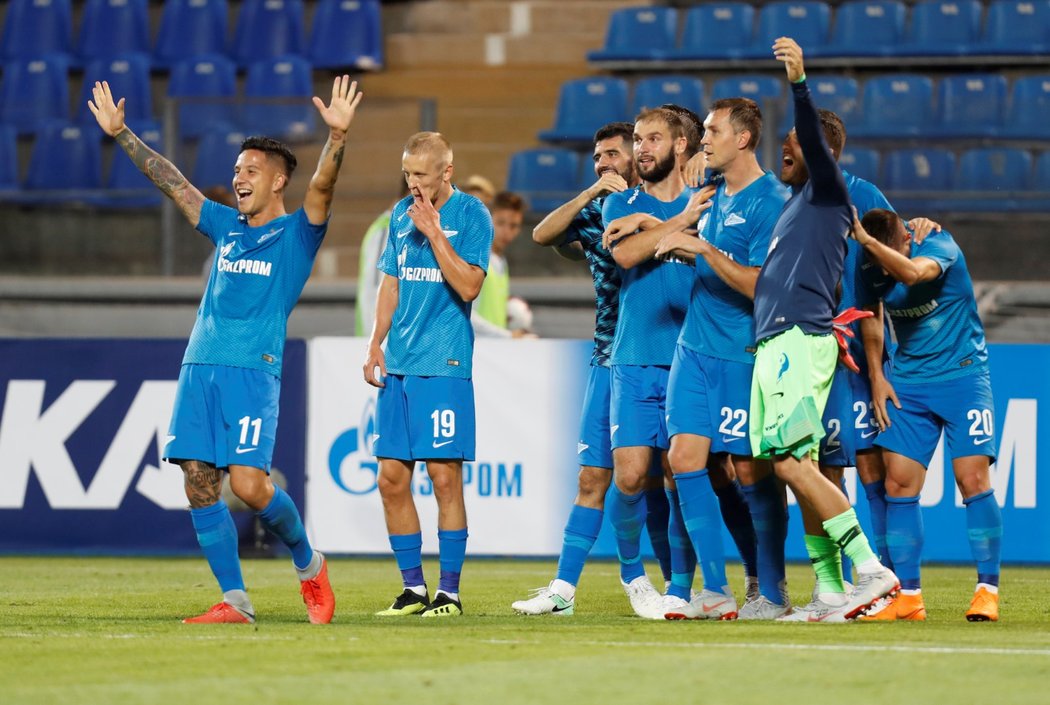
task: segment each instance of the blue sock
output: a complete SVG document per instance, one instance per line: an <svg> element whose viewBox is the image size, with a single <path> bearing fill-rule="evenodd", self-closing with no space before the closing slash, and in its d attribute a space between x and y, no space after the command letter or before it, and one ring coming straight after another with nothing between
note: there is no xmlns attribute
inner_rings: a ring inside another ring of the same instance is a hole
<svg viewBox="0 0 1050 705"><path fill-rule="evenodd" d="M299 513L290 496L275 484L273 498L265 508L257 513L263 524L291 550L294 566L300 570L308 568L313 557L313 550L308 539Z"/></svg>
<svg viewBox="0 0 1050 705"><path fill-rule="evenodd" d="M207 507L190 509L190 515L197 537L198 542L223 593L233 590L245 590L238 553L238 540L236 527L226 504L221 499L215 504Z"/></svg>
<svg viewBox="0 0 1050 705"><path fill-rule="evenodd" d="M901 498L886 496L887 505L886 520L888 550L894 566L894 570L900 580L902 589L917 590L921 588L920 568L921 554L924 541L924 531L919 496Z"/></svg>
<svg viewBox="0 0 1050 705"><path fill-rule="evenodd" d="M425 585L424 577L421 562L421 532L404 535L390 535L389 540L399 569L402 575L403 586L407 588Z"/></svg>
<svg viewBox="0 0 1050 705"><path fill-rule="evenodd" d="M640 557L639 537L645 521L646 505L643 492L633 495L624 495L614 484L609 491L606 504L610 522L614 530L620 566L621 580L627 584L644 574L644 566Z"/></svg>
<svg viewBox="0 0 1050 705"><path fill-rule="evenodd" d="M696 555L687 532L682 514L678 492L674 490L665 490L670 509L669 526L668 530L670 557L672 569L671 585L667 593L688 601L691 596L691 588L695 574L696 560Z"/></svg>
<svg viewBox="0 0 1050 705"><path fill-rule="evenodd" d="M573 505L564 533L562 550L559 560L556 578L577 586L586 560L600 532L604 514L603 510Z"/></svg>
<svg viewBox="0 0 1050 705"><path fill-rule="evenodd" d="M786 575L785 556L785 545L787 529L787 513L774 476L770 474L752 485L742 487L750 512L757 539L757 576L759 580L760 594L776 604L782 604L783 598L779 589Z"/></svg>
<svg viewBox="0 0 1050 705"><path fill-rule="evenodd" d="M746 576L757 576L757 538L749 508L745 499L739 482L735 480L729 484L714 490L719 502L722 519L728 529L740 556Z"/></svg>
<svg viewBox="0 0 1050 705"><path fill-rule="evenodd" d="M841 559L842 573L844 580L852 583L853 579L853 561L846 555L845 551L841 551ZM839 482L839 487L843 494L848 499L848 494L845 477L840 477Z"/></svg>
<svg viewBox="0 0 1050 705"><path fill-rule="evenodd" d="M977 581L998 587L1000 574L1001 542L1003 527L1001 512L992 490L988 490L965 500L968 536L972 554L976 564L978 576Z"/></svg>
<svg viewBox="0 0 1050 705"><path fill-rule="evenodd" d="M468 534L467 528L456 530L438 530L440 571L439 590L449 593L458 593L461 572L465 557L465 552Z"/></svg>
<svg viewBox="0 0 1050 705"><path fill-rule="evenodd" d="M887 508L885 484L882 479L871 483L863 483L864 490L869 504L869 512L871 519L873 541L881 562L893 571L893 566L887 546L886 533L886 516Z"/></svg>
<svg viewBox="0 0 1050 705"><path fill-rule="evenodd" d="M647 510L646 521L646 527L655 556L659 563L665 581L670 580L672 575L672 564L668 533L670 510L665 490L661 488L645 490Z"/></svg>
<svg viewBox="0 0 1050 705"><path fill-rule="evenodd" d="M721 592L727 583L725 572L725 566L721 527L722 523L718 505L706 468L675 476L684 523L699 562L703 576L704 588Z"/></svg>

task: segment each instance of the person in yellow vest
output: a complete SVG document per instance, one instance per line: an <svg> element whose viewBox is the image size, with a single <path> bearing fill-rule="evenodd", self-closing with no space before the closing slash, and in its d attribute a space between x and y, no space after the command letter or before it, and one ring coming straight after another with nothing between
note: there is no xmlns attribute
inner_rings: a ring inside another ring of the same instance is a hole
<svg viewBox="0 0 1050 705"><path fill-rule="evenodd" d="M526 207L522 197L512 192L503 191L496 194L490 207L494 230L494 236L488 271L479 296L474 303L472 321L476 335L491 337L519 337L520 331L510 332L507 325L507 306L510 295L510 278L505 253L508 247L520 233Z"/></svg>

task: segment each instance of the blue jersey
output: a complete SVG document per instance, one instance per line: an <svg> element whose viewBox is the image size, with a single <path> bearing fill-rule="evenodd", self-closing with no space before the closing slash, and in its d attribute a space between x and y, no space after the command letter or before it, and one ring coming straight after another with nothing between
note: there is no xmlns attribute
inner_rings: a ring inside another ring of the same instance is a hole
<svg viewBox="0 0 1050 705"><path fill-rule="evenodd" d="M612 351L612 365L655 365L670 366L673 360L675 348L688 306L693 277L691 267L681 260L672 258L664 260L649 260L629 269L621 269L622 284L619 294L619 316ZM617 218L634 213L649 213L665 221L684 210L693 191L687 188L674 201L664 202L644 192L640 186L624 192L608 195L603 206L603 222L605 226Z"/></svg>
<svg viewBox="0 0 1050 705"><path fill-rule="evenodd" d="M386 355L387 373L403 375L471 378L474 334L470 321L471 303L463 300L445 280L429 241L416 227L406 211L414 200L409 196L398 202L392 212L389 238L378 267L383 273L398 278L398 301L389 333ZM493 236L493 226L488 210L477 198L455 189L439 212L442 229L457 254L466 262L487 271Z"/></svg>
<svg viewBox="0 0 1050 705"><path fill-rule="evenodd" d="M592 359L592 365L609 366L613 341L618 317L621 276L609 250L602 246L602 235L604 228L602 218L602 204L604 199L600 198L590 202L575 216L567 230L565 244L579 241L587 259L594 281L596 310L594 340L595 344Z"/></svg>
<svg viewBox="0 0 1050 705"><path fill-rule="evenodd" d="M924 257L936 261L942 270L940 276L933 280L908 287L893 280L876 265L865 269L865 304L881 296L887 314L891 317L898 340L898 347L894 357L893 378L908 382L943 381L983 372L987 369L987 351L983 327L979 317L971 279L961 250L947 231L931 233L920 245L912 245L910 258Z"/></svg>
<svg viewBox="0 0 1050 705"><path fill-rule="evenodd" d="M262 226L252 227L235 209L207 200L203 203L197 229L216 244L215 258L182 364L208 364L261 370L280 377L288 318L310 274L315 256L327 229L327 223L316 225L309 223L304 209L277 218Z"/></svg>
<svg viewBox="0 0 1050 705"><path fill-rule="evenodd" d="M731 288L712 268L705 258L697 256L695 266L695 274L689 307L679 340L684 347L711 357L749 364L754 364L753 300ZM720 183L712 199L712 206L702 215L699 229L702 236L731 260L746 267L760 267L765 259L774 225L789 195L789 190L771 173L767 172L734 196L725 195L725 182Z"/></svg>
<svg viewBox="0 0 1050 705"><path fill-rule="evenodd" d="M762 341L797 326L807 334L831 334L837 288L842 274L852 216L849 197L842 172L826 143L818 114L804 80L791 86L794 98L796 134L810 175L809 180L791 196L776 224L767 258L760 272L755 291L754 312L757 341Z"/></svg>

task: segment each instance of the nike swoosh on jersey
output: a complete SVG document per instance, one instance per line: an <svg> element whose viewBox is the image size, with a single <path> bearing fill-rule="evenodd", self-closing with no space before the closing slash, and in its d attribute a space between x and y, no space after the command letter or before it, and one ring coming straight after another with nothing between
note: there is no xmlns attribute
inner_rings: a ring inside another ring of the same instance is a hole
<svg viewBox="0 0 1050 705"><path fill-rule="evenodd" d="M577 452L578 454L582 454L584 452L589 449L589 445L584 443L578 443L577 448Z"/></svg>
<svg viewBox="0 0 1050 705"><path fill-rule="evenodd" d="M235 450L235 453L242 454L254 451L258 449L257 447L242 448L238 446Z"/></svg>
<svg viewBox="0 0 1050 705"><path fill-rule="evenodd" d="M411 227L410 229L402 231L397 232L396 235L397 238L403 238L410 234L412 231Z"/></svg>
<svg viewBox="0 0 1050 705"><path fill-rule="evenodd" d="M446 445L450 444L454 442L454 440L450 440L439 443L436 441L433 442L433 448L440 448Z"/></svg>

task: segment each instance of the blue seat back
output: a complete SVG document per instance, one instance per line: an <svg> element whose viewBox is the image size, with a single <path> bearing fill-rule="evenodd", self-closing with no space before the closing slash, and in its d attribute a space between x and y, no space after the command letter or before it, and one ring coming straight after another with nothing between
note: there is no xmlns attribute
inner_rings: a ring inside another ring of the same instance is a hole
<svg viewBox="0 0 1050 705"><path fill-rule="evenodd" d="M892 54L896 47L902 43L906 13L904 4L896 0L849 0L838 7L832 31L829 52L833 54L852 55Z"/></svg>
<svg viewBox="0 0 1050 705"><path fill-rule="evenodd" d="M1050 74L1039 74L1016 79L1011 93L1010 108L1007 114L1004 134L1013 137L1040 139L1050 138L1050 122L1047 118L1050 113Z"/></svg>
<svg viewBox="0 0 1050 705"><path fill-rule="evenodd" d="M135 53L150 54L150 32L148 20L148 9L146 0L86 0L84 7L79 36L78 49L79 58L85 62Z"/></svg>
<svg viewBox="0 0 1050 705"><path fill-rule="evenodd" d="M197 154L192 173L191 181L201 192L216 186L222 186L231 190L235 164L240 152L240 146L247 136L245 133L233 130L219 129L205 133L198 144Z"/></svg>
<svg viewBox="0 0 1050 705"><path fill-rule="evenodd" d="M302 55L304 38L303 21L303 5L301 0L244 0L239 11L231 54L239 66L246 68L255 62L287 55Z"/></svg>
<svg viewBox="0 0 1050 705"><path fill-rule="evenodd" d="M793 2L786 0L779 0L762 6L759 13L758 26L752 44L752 54L764 58L772 57L771 47L775 39L784 36L794 38L807 53L819 52L829 40L831 13L828 3L812 0Z"/></svg>
<svg viewBox="0 0 1050 705"><path fill-rule="evenodd" d="M865 148L851 148L843 152L839 159L839 163L842 168L854 175L873 183L878 183L880 180L879 175L880 157L876 150Z"/></svg>
<svg viewBox="0 0 1050 705"><path fill-rule="evenodd" d="M10 191L19 189L19 164L17 148L17 133L12 125L0 125L0 191Z"/></svg>
<svg viewBox="0 0 1050 705"><path fill-rule="evenodd" d="M887 191L946 191L951 189L954 180L955 158L950 151L943 149L903 149L890 152L884 157L883 177Z"/></svg>
<svg viewBox="0 0 1050 705"><path fill-rule="evenodd" d="M1038 158L1036 162L1035 171L1032 186L1033 190L1050 193L1050 151L1044 151Z"/></svg>
<svg viewBox="0 0 1050 705"><path fill-rule="evenodd" d="M687 76L671 75L654 76L640 80L635 86L632 103L631 114L636 115L644 108L654 108L664 104L671 103L685 107L702 116L706 113L703 82L699 79Z"/></svg>
<svg viewBox="0 0 1050 705"><path fill-rule="evenodd" d="M917 136L929 131L933 123L933 84L931 79L925 76L902 74L895 74L871 78L864 85L862 106L864 121L864 133L879 136Z"/></svg>
<svg viewBox="0 0 1050 705"><path fill-rule="evenodd" d="M68 61L63 55L50 55L37 58L12 61L5 65L0 83L0 122L13 125L19 134L34 134L49 120L62 120L66 118L69 104L68 87Z"/></svg>
<svg viewBox="0 0 1050 705"><path fill-rule="evenodd" d="M1031 180L1032 164L1031 154L1026 150L1011 148L978 148L965 151L960 157L956 180L956 188L965 191L1016 191L1028 189Z"/></svg>
<svg viewBox="0 0 1050 705"><path fill-rule="evenodd" d="M610 122L630 119L627 98L627 85L623 80L615 78L595 77L567 81L561 87L553 129L542 134L543 139L581 141L590 141L598 128Z"/></svg>
<svg viewBox="0 0 1050 705"><path fill-rule="evenodd" d="M981 50L990 53L1013 54L1037 54L1046 53L1050 38L1050 3L1046 0L993 0L988 7Z"/></svg>
<svg viewBox="0 0 1050 705"><path fill-rule="evenodd" d="M754 26L754 9L751 4L740 2L723 2L693 6L687 12L678 55L684 58L732 58L742 56L752 41Z"/></svg>
<svg viewBox="0 0 1050 705"><path fill-rule="evenodd" d="M285 56L254 63L249 68L245 84L245 102L241 123L248 132L283 139L307 139L315 129L317 112L310 99L313 94L312 69L308 61L298 56ZM252 99L284 99L278 102L252 102Z"/></svg>
<svg viewBox="0 0 1050 705"><path fill-rule="evenodd" d="M1007 89L1006 78L999 74L960 74L941 78L939 85L940 130L945 134L960 136L996 136L1002 128Z"/></svg>
<svg viewBox="0 0 1050 705"><path fill-rule="evenodd" d="M231 130L237 122L237 107L231 99L236 95L236 65L223 55L206 55L175 64L169 79L168 95L177 98L189 99L181 102L178 107L178 129L181 137L197 138L214 127L224 125Z"/></svg>
<svg viewBox="0 0 1050 705"><path fill-rule="evenodd" d="M97 189L101 184L101 168L100 145L102 133L95 127L84 125L76 125L63 121L53 121L44 126L38 135L32 151L25 188L32 190L52 190Z"/></svg>
<svg viewBox="0 0 1050 705"><path fill-rule="evenodd" d="M844 122L848 131L850 126L857 123L860 119L860 112L859 108L860 96L859 86L854 79L843 76L814 76L807 79L815 103L818 107L835 112ZM794 125L794 108L793 101L786 101L781 131L786 134Z"/></svg>
<svg viewBox="0 0 1050 705"><path fill-rule="evenodd" d="M98 206L108 208L135 208L154 207L160 205L163 199L162 193L121 150L116 150L106 183L106 190L117 192L103 194L93 200ZM136 133L145 144L159 153L164 153L162 135L158 125L154 122L135 129Z"/></svg>
<svg viewBox="0 0 1050 705"><path fill-rule="evenodd" d="M308 44L309 57L313 65L320 68L344 68L355 67L359 69L372 70L381 68L384 62L381 14L378 0L322 0L317 6L312 23L311 38Z"/></svg>
<svg viewBox="0 0 1050 705"><path fill-rule="evenodd" d="M44 54L55 53L72 54L72 13L70 0L12 0L7 9L0 42L0 59L5 60L31 58Z"/></svg>
<svg viewBox="0 0 1050 705"><path fill-rule="evenodd" d="M979 39L981 24L982 6L979 0L924 0L914 6L908 30L906 43L910 53L960 55L971 51Z"/></svg>
<svg viewBox="0 0 1050 705"><path fill-rule="evenodd" d="M676 46L677 24L677 12L672 7L644 6L624 8L611 12L606 33L605 43L602 49L589 55L593 59L656 59L667 55Z"/></svg>
<svg viewBox="0 0 1050 705"><path fill-rule="evenodd" d="M783 78L766 75L754 74L741 74L720 79L713 84L710 97L711 103L725 98L746 97L756 101L765 113L770 102L775 103L778 107L782 106L784 91Z"/></svg>
<svg viewBox="0 0 1050 705"><path fill-rule="evenodd" d="M164 6L153 56L156 64L163 67L170 67L182 61L206 55L221 54L226 50L228 5L226 0L168 0Z"/></svg>
<svg viewBox="0 0 1050 705"><path fill-rule="evenodd" d="M507 189L522 194L527 200L532 210L538 212L550 211L569 200L579 192L580 157L577 153L567 149L557 148L539 148L519 151L512 155L509 166L507 180Z"/></svg>
<svg viewBox="0 0 1050 705"><path fill-rule="evenodd" d="M153 120L153 111L150 81L150 64L149 57L143 54L130 54L132 55L93 60L86 67L80 96L76 108L77 122L95 125L95 119L87 106L87 102L92 96L92 89L95 81L106 81L109 85L115 101L125 97L125 117L134 130L136 121Z"/></svg>

